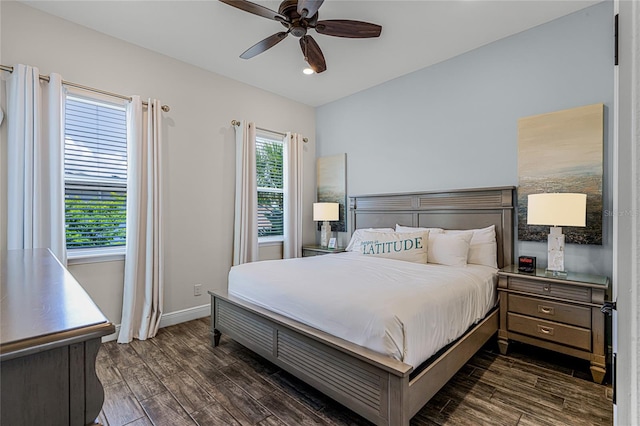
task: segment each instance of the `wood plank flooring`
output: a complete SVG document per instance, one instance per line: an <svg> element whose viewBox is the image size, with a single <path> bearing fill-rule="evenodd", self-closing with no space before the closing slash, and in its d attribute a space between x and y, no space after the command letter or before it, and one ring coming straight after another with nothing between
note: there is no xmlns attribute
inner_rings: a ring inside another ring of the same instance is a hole
<svg viewBox="0 0 640 426"><path fill-rule="evenodd" d="M212 349L209 342L209 318L192 321L161 329L155 338L123 345L112 342L104 343L98 355L97 372L105 390L105 402L98 421L107 426L182 425L256 425L262 426L335 425L369 425L369 422L223 335L220 346ZM437 425L612 425L612 403L605 396L611 387L591 383L588 362L512 342L508 356L498 354L496 342L492 341L469 361L454 377L411 421L412 426Z"/></svg>

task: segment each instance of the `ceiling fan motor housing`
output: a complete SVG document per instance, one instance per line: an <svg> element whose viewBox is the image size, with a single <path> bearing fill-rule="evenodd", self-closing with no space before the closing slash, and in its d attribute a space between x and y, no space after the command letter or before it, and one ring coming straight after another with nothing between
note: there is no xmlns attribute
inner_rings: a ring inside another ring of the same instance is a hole
<svg viewBox="0 0 640 426"><path fill-rule="evenodd" d="M318 13L316 12L312 17L306 18L301 18L297 11L298 0L285 0L280 4L278 12L282 15L288 17L290 22L281 22L281 24L289 29L291 34L296 37L302 37L307 34L308 25L314 27L318 19Z"/></svg>

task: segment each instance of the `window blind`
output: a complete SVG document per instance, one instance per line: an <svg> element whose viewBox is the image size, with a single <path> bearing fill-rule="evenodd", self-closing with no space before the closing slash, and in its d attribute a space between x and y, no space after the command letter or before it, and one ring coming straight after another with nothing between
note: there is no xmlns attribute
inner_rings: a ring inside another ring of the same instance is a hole
<svg viewBox="0 0 640 426"><path fill-rule="evenodd" d="M97 101L67 96L65 106L65 196L66 240L68 249L120 246L125 244L126 224L127 141L126 114L124 108Z"/></svg>
<svg viewBox="0 0 640 426"><path fill-rule="evenodd" d="M258 205L258 231L259 237L282 236L284 231L284 201L283 178L283 141L261 136L256 136L256 170Z"/></svg>

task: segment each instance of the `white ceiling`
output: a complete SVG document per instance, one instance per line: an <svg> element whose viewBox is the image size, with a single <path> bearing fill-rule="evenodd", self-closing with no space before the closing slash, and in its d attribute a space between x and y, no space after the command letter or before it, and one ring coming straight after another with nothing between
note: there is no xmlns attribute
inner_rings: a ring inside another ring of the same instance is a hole
<svg viewBox="0 0 640 426"><path fill-rule="evenodd" d="M499 39L525 30L594 4L600 0L511 0L491 1L479 0L447 1L419 0L408 1L390 0L326 0L319 11L319 19L352 19L376 23L383 26L381 37L373 39L348 39L326 36L309 31L322 48L327 64L327 72L307 77L301 72L305 65L297 38L291 36L266 52L248 60L238 58L242 52L260 40L285 28L277 22L244 12L215 0L127 1L88 0L84 1L22 1L44 11L112 36L214 72L281 95L311 106L321 105L450 58ZM279 1L258 1L260 5L277 10Z"/></svg>

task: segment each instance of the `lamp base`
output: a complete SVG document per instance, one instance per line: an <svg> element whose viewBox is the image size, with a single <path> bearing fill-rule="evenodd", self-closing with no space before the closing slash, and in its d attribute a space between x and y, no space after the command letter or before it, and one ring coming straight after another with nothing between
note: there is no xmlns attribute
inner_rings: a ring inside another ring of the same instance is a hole
<svg viewBox="0 0 640 426"><path fill-rule="evenodd" d="M545 276L560 279L566 279L568 275L568 271L561 271L551 270L547 269L545 269Z"/></svg>
<svg viewBox="0 0 640 426"><path fill-rule="evenodd" d="M550 232L548 236L548 263L546 271L553 273L554 275L564 272L564 258L565 236L562 232L562 228L554 226L550 228Z"/></svg>
<svg viewBox="0 0 640 426"><path fill-rule="evenodd" d="M328 221L324 221L322 227L321 225L321 229L320 240L321 238L320 246L324 248L328 247L328 244L331 237L331 227L329 222Z"/></svg>

